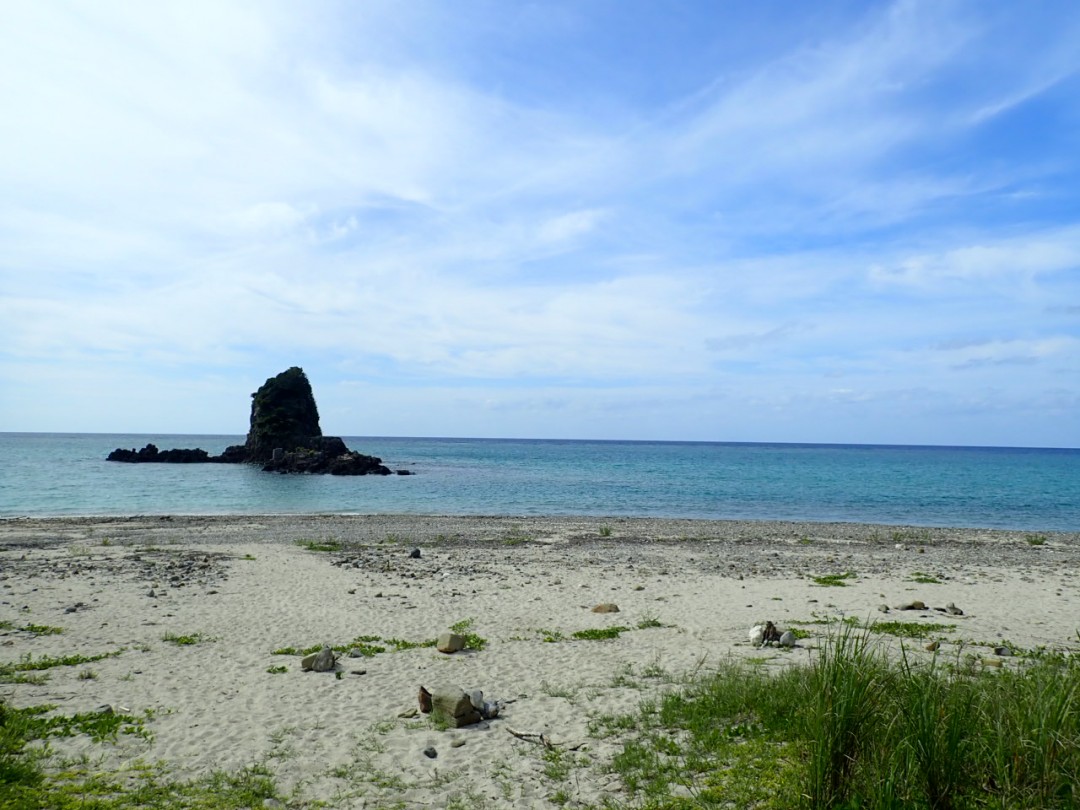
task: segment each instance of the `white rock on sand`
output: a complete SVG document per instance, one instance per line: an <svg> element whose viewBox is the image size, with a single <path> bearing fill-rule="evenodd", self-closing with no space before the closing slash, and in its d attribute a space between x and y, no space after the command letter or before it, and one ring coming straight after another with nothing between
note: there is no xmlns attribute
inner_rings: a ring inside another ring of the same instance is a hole
<svg viewBox="0 0 1080 810"><path fill-rule="evenodd" d="M746 629L770 620L785 629L839 616L876 619L879 604L924 601L928 610L904 612L901 619L957 625L941 635L943 653L961 640L1009 643L1024 648L1074 643L1080 606L1080 536L1048 533L1045 545L1029 545L1022 533L819 524L599 519L534 519L385 516L283 516L25 520L0 520L0 623L0 664L27 656L122 653L84 666L52 668L45 684L0 684L0 696L17 706L51 703L67 714L108 704L153 711L151 743L128 737L105 749L80 737L52 741L61 755L106 751L105 769L137 760L170 762L179 777L267 762L284 792L296 789L296 804L321 798L337 807L373 806L399 800L410 806L444 807L454 800L477 795L496 807L540 807L559 789L579 801L598 803L621 788L604 766L619 749L617 740L590 737L588 720L599 715L634 711L644 697L674 687L674 676L749 655L778 667L808 661L816 644L813 636L794 649L752 647ZM427 716L401 717L417 707L418 686L450 683L501 704L500 717L460 729L439 729ZM325 643L379 652L355 667L305 673L299 655L274 655L281 648L321 647ZM586 744L589 776L553 783L538 734L550 741ZM430 641L448 627L472 620L467 632L486 639L486 647L444 655L429 647L400 643ZM577 640L574 632L629 627L613 640ZM850 572L842 587L821 587L809 577ZM17 629L29 624L59 626L61 634L37 635ZM297 543L341 543L340 551L309 551ZM619 613L592 613L600 603L619 604ZM933 610L951 603L962 607L962 615Z"/></svg>

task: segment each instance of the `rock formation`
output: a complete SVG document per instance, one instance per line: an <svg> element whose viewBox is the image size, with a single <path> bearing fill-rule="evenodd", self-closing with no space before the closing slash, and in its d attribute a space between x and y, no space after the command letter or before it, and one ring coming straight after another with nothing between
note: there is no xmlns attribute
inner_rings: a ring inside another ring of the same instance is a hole
<svg viewBox="0 0 1080 810"><path fill-rule="evenodd" d="M220 456L211 456L202 449L177 449L161 451L151 443L139 451L118 449L110 453L107 460L133 463L148 462L173 463L247 463L260 465L264 471L310 473L340 475L388 475L392 472L382 464L381 459L349 450L341 438L322 435L317 407L309 381L301 368L293 367L265 382L252 396L250 427L244 445L229 446Z"/></svg>

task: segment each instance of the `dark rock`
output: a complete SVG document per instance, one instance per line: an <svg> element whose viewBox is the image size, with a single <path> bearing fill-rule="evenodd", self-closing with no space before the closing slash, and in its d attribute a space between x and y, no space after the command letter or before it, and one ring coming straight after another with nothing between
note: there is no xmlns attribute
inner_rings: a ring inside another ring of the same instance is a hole
<svg viewBox="0 0 1080 810"><path fill-rule="evenodd" d="M140 450L118 448L108 455L107 460L131 463L249 463L261 465L264 471L283 473L307 473L351 476L364 475L391 475L392 471L378 458L349 450L341 438L322 435L317 407L309 381L301 368L293 367L265 382L252 396L250 427L244 444L229 446L221 455L213 456L200 448L161 450L151 443ZM397 470L398 475L411 474L406 470Z"/></svg>
<svg viewBox="0 0 1080 810"><path fill-rule="evenodd" d="M433 759L437 757L437 750L432 746L428 746L430 747L425 748L423 752L426 757Z"/></svg>
<svg viewBox="0 0 1080 810"><path fill-rule="evenodd" d="M415 559L419 559L421 556L421 552L420 548L415 548L410 552L409 557Z"/></svg>

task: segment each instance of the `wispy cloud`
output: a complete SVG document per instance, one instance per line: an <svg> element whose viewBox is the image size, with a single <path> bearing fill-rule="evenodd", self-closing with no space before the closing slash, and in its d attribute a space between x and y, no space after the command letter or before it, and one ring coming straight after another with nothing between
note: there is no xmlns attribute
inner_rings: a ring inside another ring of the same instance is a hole
<svg viewBox="0 0 1080 810"><path fill-rule="evenodd" d="M324 412L364 425L339 431L924 441L955 429L986 443L1079 443L1055 404L1077 395L1065 369L1080 369L1075 310L1080 298L1075 138L1080 57L1074 46L1080 16L1065 2L1020 9L1001 4L906 1L863 6L829 2L785 11L689 4L678 13L649 4L515 6L369 3L8 4L0 15L0 281L0 428L69 429L62 409L31 404L58 398L67 371L87 428L123 430L146 406L94 390L131 390L140 376L180 397L188 389L217 404L297 362L326 387ZM234 424L155 398L163 429L228 430ZM1011 433L1001 418L971 419L990 393L1026 416ZM900 419L928 396L937 404L933 417ZM1028 415L1049 414L1036 430Z"/></svg>

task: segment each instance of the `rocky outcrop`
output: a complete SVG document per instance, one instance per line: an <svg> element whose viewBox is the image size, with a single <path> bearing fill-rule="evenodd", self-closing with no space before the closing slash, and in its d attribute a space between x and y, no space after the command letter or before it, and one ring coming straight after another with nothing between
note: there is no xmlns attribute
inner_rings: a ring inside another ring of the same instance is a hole
<svg viewBox="0 0 1080 810"><path fill-rule="evenodd" d="M318 410L309 381L300 367L291 368L267 380L252 396L249 433L243 447L247 462L262 463L272 460L275 451L292 452L298 449L322 449L318 443L322 438ZM344 452L349 452L342 441L339 445Z"/></svg>
<svg viewBox="0 0 1080 810"><path fill-rule="evenodd" d="M229 446L221 455L213 456L201 449L175 449L162 451L150 443L140 450L115 449L106 460L133 463L247 463L260 465L264 471L284 473L302 473L344 475L388 475L392 472L378 458L349 450L341 438L322 435L317 407L309 381L301 368L293 367L267 380L253 395L249 430L244 445ZM399 470L397 474L411 474L405 470Z"/></svg>
<svg viewBox="0 0 1080 810"><path fill-rule="evenodd" d="M116 449L109 454L106 460L132 463L147 462L170 463L205 463L212 460L207 451L200 449L175 449L160 451L154 444L150 443L138 451L134 450Z"/></svg>

